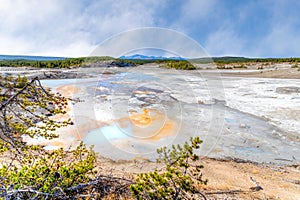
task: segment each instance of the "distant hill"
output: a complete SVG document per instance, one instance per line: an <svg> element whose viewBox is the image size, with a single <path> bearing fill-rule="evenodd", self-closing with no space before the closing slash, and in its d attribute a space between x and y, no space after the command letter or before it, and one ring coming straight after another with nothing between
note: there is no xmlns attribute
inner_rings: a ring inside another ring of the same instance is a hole
<svg viewBox="0 0 300 200"><path fill-rule="evenodd" d="M154 56L150 56L138 54L134 54L134 55L127 56L123 56L119 57L119 59L128 60L152 61L177 60L188 60L194 62L204 63L219 62L244 62L253 61L256 59L254 58L236 57L231 56L217 57L207 57L188 59L180 57L172 57Z"/></svg>
<svg viewBox="0 0 300 200"><path fill-rule="evenodd" d="M59 60L63 60L67 58L63 57L55 57L39 56L33 56L17 55L0 55L0 60L27 60L38 61L42 61Z"/></svg>
<svg viewBox="0 0 300 200"><path fill-rule="evenodd" d="M184 58L178 57L171 57L155 56L150 56L138 54L133 54L135 55L125 56L118 57L121 59L136 60L185 60Z"/></svg>
<svg viewBox="0 0 300 200"><path fill-rule="evenodd" d="M152 62L159 61L157 62L172 60L187 60L192 62L201 63L209 63L213 62L218 63L225 63L223 64L230 63L234 63L253 62L273 62L277 63L284 62L300 62L300 58L257 58L237 57L233 56L213 57L205 57L189 59L184 58L180 57L173 57L153 56L149 56L138 54L134 54L136 55L126 56L122 56L118 59L137 61Z"/></svg>
<svg viewBox="0 0 300 200"><path fill-rule="evenodd" d="M42 68L59 68L78 67L82 65L87 65L92 63L96 63L104 61L110 61L121 62L134 65L140 65L154 62L159 64L164 63L184 61L185 60L194 63L204 64L211 63L215 63L220 65L234 63L240 63L253 62L262 63L266 62L277 63L287 62L292 63L300 63L300 58L258 58L236 57L232 56L216 57L206 57L190 59L186 59L182 57L174 57L154 56L150 56L138 54L127 56L122 56L119 58L115 58L107 56L100 56L80 57L76 58L58 57L35 56L13 55L0 55L0 66L11 67L29 66L33 67Z"/></svg>
<svg viewBox="0 0 300 200"><path fill-rule="evenodd" d="M213 61L214 62L225 62L225 63L244 62L254 61L257 59L255 58L238 57L229 56L225 56L223 57L206 57L190 59L190 61L194 62L205 63L209 63Z"/></svg>
<svg viewBox="0 0 300 200"><path fill-rule="evenodd" d="M294 57L288 58L255 58L239 57L229 56L226 56L222 57L216 57L208 58L210 57L203 58L199 58L191 59L190 61L194 62L203 63L208 63L212 61L216 63L227 64L231 63L235 63L254 62L271 62L275 63L290 62L300 62L300 58L292 58Z"/></svg>

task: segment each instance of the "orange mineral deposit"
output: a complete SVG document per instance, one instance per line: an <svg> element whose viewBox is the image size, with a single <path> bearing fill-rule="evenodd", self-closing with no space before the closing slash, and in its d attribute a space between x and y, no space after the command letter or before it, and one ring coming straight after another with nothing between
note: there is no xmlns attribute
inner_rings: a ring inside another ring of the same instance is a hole
<svg viewBox="0 0 300 200"><path fill-rule="evenodd" d="M156 140L158 140L167 136L170 136L176 134L177 128L177 124L172 120L168 118L165 114L160 111L152 109L145 109L144 108L143 113L137 113L133 114L128 117L121 118L118 122L120 126L120 128L125 129L128 134L141 139Z"/></svg>

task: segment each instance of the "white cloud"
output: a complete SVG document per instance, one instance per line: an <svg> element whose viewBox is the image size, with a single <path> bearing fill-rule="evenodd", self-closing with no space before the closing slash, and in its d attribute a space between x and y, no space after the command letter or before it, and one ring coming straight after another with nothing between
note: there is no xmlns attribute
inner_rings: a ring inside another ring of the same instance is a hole
<svg viewBox="0 0 300 200"><path fill-rule="evenodd" d="M296 31L293 27L293 25L287 22L283 24L279 23L278 24L274 24L271 31L270 32L262 41L258 46L257 50L260 55L270 56L274 56L274 57L283 55L287 57L299 57L299 52L300 42L299 31Z"/></svg>
<svg viewBox="0 0 300 200"><path fill-rule="evenodd" d="M91 55L98 56L103 55L117 57L124 55L134 50L142 49L146 48L159 49L167 51L175 55L180 56L186 58L190 58L207 57L206 53L201 46L199 46L197 42L183 34L169 29L151 27L147 28L142 28L124 32L123 33L109 39L99 46L95 50Z"/></svg>
<svg viewBox="0 0 300 200"><path fill-rule="evenodd" d="M237 11L236 13L228 11L225 12L223 18L218 18L218 22L212 22L213 26L214 24L222 21L222 25L214 31L209 33L204 45L208 52L214 56L234 55L238 56L259 57L299 57L299 53L300 39L299 35L300 19L298 16L298 9L300 6L300 1L277 1L275 4L273 1L251 2L253 1L241 4L233 8ZM218 11L227 9L219 1L218 6ZM254 16L256 20L256 24L250 22ZM216 13L216 15L220 15L220 13ZM243 27L247 28L245 31Z"/></svg>
<svg viewBox="0 0 300 200"><path fill-rule="evenodd" d="M258 43L258 49L257 47L258 54L266 56L270 56L277 57L275 56L295 57L299 57L299 50L300 44L299 29L300 23L298 15L298 9L296 9L300 7L300 2L298 1L291 2L287 1L278 1L276 5L271 2L269 5L267 5L271 12L272 12L271 25L269 32L262 38L260 43Z"/></svg>
<svg viewBox="0 0 300 200"><path fill-rule="evenodd" d="M181 14L182 18L180 18L184 21L201 20L202 18L206 18L209 15L211 15L213 10L216 5L217 2L214 0L189 0L187 1L186 1L182 8L182 12Z"/></svg>
<svg viewBox="0 0 300 200"><path fill-rule="evenodd" d="M233 29L232 29L228 27L226 28L221 28L219 29L215 32L209 35L209 36L205 44L205 49L206 47L207 51L212 53L213 55L210 56L214 56L235 55L243 55L243 50L244 43L242 39L235 33Z"/></svg>
<svg viewBox="0 0 300 200"><path fill-rule="evenodd" d="M171 28L192 36L203 43L208 52L213 55L275 56L299 56L298 50L300 45L299 32L300 23L298 15L299 1L279 1L275 3L271 1L240 3L236 4L215 0L188 0L181 3L169 0L154 1L150 0L137 1L131 0L114 1L110 0L93 0L89 1L73 0L0 0L0 54L46 55L65 56L87 56L93 51L97 44L118 33L135 28L156 26L163 23L166 28ZM263 32L257 32L250 30L251 34L243 32L244 27L254 14L259 25L269 24ZM265 10L272 13L266 17L260 20L259 15ZM262 8L257 12L257 8ZM171 9L175 6L175 10Z"/></svg>
<svg viewBox="0 0 300 200"><path fill-rule="evenodd" d="M0 34L0 54L15 54L38 55L82 56L87 55L95 48L95 45L112 35L131 28L146 26L153 26L153 16L156 9L161 2L146 1L138 2L132 0L124 1L112 1L108 0L100 1L89 1L85 2L81 1L63 0L46 0L42 1L36 0L29 0L25 1L19 0L0 0L0 21L1 25Z"/></svg>
<svg viewBox="0 0 300 200"><path fill-rule="evenodd" d="M198 23L207 20L212 17L215 13L214 14L214 9L216 5L217 1L215 0L186 0L180 9L177 20L171 25L171 28L173 28L177 30L182 31L186 33L191 33L195 28L194 26ZM199 27L195 27L200 31L201 31Z"/></svg>

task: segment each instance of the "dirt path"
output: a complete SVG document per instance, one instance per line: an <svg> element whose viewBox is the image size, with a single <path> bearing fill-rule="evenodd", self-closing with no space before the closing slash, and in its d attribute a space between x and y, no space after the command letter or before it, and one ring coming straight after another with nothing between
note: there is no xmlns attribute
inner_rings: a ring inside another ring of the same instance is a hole
<svg viewBox="0 0 300 200"><path fill-rule="evenodd" d="M300 165L288 166L280 166L266 165L243 162L238 162L231 160L220 160L208 158L202 158L200 162L204 165L203 173L203 177L208 179L208 185L204 186L200 188L206 195L210 199L275 199L296 200L300 199ZM99 168L107 173L112 173L123 176L124 174L128 177L134 177L136 173L145 172L155 169L155 167L160 167L156 163L141 159L137 159L132 161L114 161L104 158L100 158L98 161ZM258 191L252 190L251 188L256 186L252 180L258 183L263 189Z"/></svg>

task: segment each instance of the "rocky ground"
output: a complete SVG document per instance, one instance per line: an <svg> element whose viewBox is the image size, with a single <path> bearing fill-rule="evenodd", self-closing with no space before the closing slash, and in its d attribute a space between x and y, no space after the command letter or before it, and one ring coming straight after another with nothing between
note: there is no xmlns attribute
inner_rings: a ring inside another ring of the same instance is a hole
<svg viewBox="0 0 300 200"><path fill-rule="evenodd" d="M173 142L179 143L196 134L200 134L204 142L201 154L212 158L205 157L201 161L205 167L203 172L205 177L209 179L209 184L202 188L210 199L300 199L299 136L300 126L299 122L300 100L299 86L300 70L291 67L288 63L275 65L269 64L260 65L254 64L242 69L231 69L215 70L216 66L210 65L201 65L197 71L177 71L161 69L154 65L126 68L108 67L94 67L64 70L23 70L22 74L49 79L61 79L56 81L45 80L44 84L69 97L81 98L81 102L71 106L68 115L74 120L76 125L60 131L61 137L51 143L43 142L51 148L73 145L79 140L96 145L95 149L105 156L99 158L99 166L105 171L113 170L121 175L124 171L132 176L136 173L148 171L157 167L153 161L155 157L153 153L156 148ZM16 72L1 70L5 74L19 74ZM256 184L264 189L255 192ZM145 137L141 143L140 137Z"/></svg>
<svg viewBox="0 0 300 200"><path fill-rule="evenodd" d="M155 152L156 148L175 142L186 141L190 136L199 135L204 141L201 154L213 157L233 157L260 162L265 162L285 164L294 164L299 162L299 119L297 113L300 109L300 98L297 87L300 83L299 79L250 78L226 76L220 76L219 71L213 70L181 71L162 69L152 65L148 65L140 67L123 69L117 68L89 68L83 73L95 78L43 81L47 84L67 96L83 99L83 101L71 106L73 111L72 116L77 126L72 130L62 130L70 135L64 140L66 144L72 143L72 135L92 143L99 142L95 148L103 154L117 159L121 152L128 152L122 155L130 159L144 153L149 153L146 158L155 159L150 152ZM110 148L120 150L114 154ZM153 120L148 123L147 118Z"/></svg>

